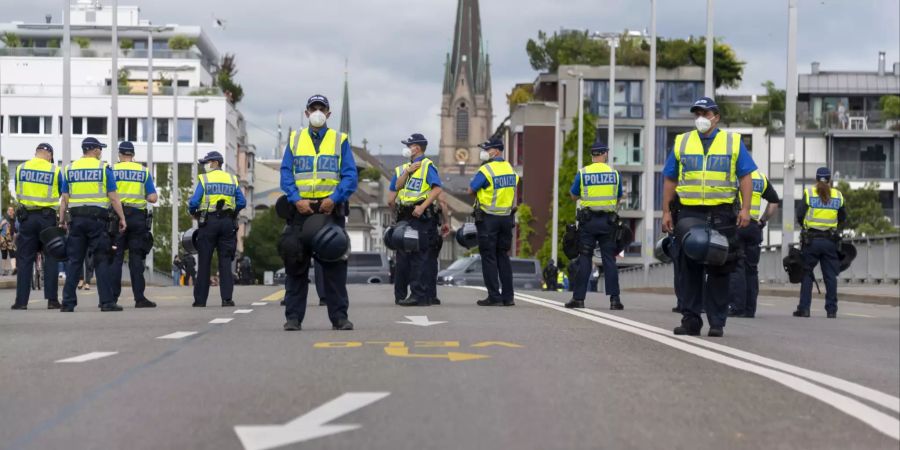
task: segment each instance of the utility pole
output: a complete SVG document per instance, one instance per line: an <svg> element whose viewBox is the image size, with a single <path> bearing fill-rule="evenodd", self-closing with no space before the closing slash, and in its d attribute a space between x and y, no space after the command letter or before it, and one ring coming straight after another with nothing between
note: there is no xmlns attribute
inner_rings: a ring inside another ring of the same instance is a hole
<svg viewBox="0 0 900 450"><path fill-rule="evenodd" d="M649 267L653 258L654 246L654 228L655 210L654 206L655 156L655 103L657 59L656 54L657 47L656 12L656 0L651 0L651 32L649 76L648 97L645 111L647 115L646 144L643 154L644 162L643 183L645 201L643 205L644 219L644 234L641 247L643 255L644 277L645 284L649 282Z"/></svg>
<svg viewBox="0 0 900 450"><path fill-rule="evenodd" d="M797 0L788 0L788 27L786 89L785 107L784 158L784 198L782 210L782 241L781 246L782 258L787 256L794 237L794 192L795 176L794 171L796 136L796 104L798 85L796 63L797 13Z"/></svg>
<svg viewBox="0 0 900 450"><path fill-rule="evenodd" d="M707 0L707 27L705 53L705 66L704 70L705 76L705 84L704 95L711 98L714 96L713 61L714 40L713 31L714 26L713 13L713 6L714 0Z"/></svg>

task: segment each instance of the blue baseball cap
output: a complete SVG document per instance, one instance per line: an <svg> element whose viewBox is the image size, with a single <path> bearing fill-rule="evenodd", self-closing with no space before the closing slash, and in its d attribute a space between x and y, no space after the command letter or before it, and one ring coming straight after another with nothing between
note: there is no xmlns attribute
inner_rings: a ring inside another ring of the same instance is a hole
<svg viewBox="0 0 900 450"><path fill-rule="evenodd" d="M590 150L592 155L598 155L607 153L609 150L608 146L602 142L598 139L591 145Z"/></svg>
<svg viewBox="0 0 900 450"><path fill-rule="evenodd" d="M705 97L701 97L695 101L690 109L690 112L693 113L697 110L701 110L705 111L710 110L710 111L719 112L719 107L712 98L703 96Z"/></svg>
<svg viewBox="0 0 900 450"><path fill-rule="evenodd" d="M828 167L821 167L817 169L816 174L816 179L819 181L829 181L831 178L831 173Z"/></svg>
<svg viewBox="0 0 900 450"><path fill-rule="evenodd" d="M498 149L502 151L504 148L504 144L501 138L493 137L482 143L477 146L485 150L494 149Z"/></svg>
<svg viewBox="0 0 900 450"><path fill-rule="evenodd" d="M97 139L93 137L88 137L82 140L81 146L83 151L90 150L96 148L107 148L107 145L102 143Z"/></svg>
<svg viewBox="0 0 900 450"><path fill-rule="evenodd" d="M316 94L308 98L307 104L306 108L309 109L313 105L317 103L322 104L325 108L330 110L330 105L328 99L324 95Z"/></svg>
<svg viewBox="0 0 900 450"><path fill-rule="evenodd" d="M222 154L216 151L212 151L208 153L202 158L197 162L204 164L211 161L217 161L220 163L224 163L224 158Z"/></svg>
<svg viewBox="0 0 900 450"><path fill-rule="evenodd" d="M131 155L135 155L135 150L132 142L128 141L123 141L119 143L118 150L119 154Z"/></svg>
<svg viewBox="0 0 900 450"><path fill-rule="evenodd" d="M35 148L38 150L43 150L48 151L52 154L54 150L51 144L47 143L41 143Z"/></svg>
<svg viewBox="0 0 900 450"><path fill-rule="evenodd" d="M408 146L414 144L419 144L427 147L428 142L424 135L420 133L413 133L406 139L401 141L402 144Z"/></svg>

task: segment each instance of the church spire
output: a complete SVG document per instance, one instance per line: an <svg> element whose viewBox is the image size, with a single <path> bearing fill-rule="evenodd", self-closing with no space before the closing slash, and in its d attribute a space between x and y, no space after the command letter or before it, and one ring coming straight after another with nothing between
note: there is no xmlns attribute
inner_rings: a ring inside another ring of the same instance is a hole
<svg viewBox="0 0 900 450"><path fill-rule="evenodd" d="M464 75L468 81L473 94L484 94L488 89L488 81L486 55L481 34L479 5L477 0L458 0L458 6L452 51L448 56L444 87L444 94L452 93L459 78Z"/></svg>
<svg viewBox="0 0 900 450"><path fill-rule="evenodd" d="M347 134L348 140L352 139L351 129L349 99L348 76L348 63L345 59L345 76L343 92L343 100L341 113L340 132Z"/></svg>

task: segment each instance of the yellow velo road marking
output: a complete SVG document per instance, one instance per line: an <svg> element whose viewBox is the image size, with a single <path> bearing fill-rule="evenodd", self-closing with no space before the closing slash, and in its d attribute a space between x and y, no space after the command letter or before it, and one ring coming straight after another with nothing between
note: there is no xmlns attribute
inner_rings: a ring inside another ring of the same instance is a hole
<svg viewBox="0 0 900 450"><path fill-rule="evenodd" d="M455 362L488 359L491 355L453 351L445 353L420 353L411 351L411 347L416 349L433 348L443 348L458 349L462 344L458 341L413 341L412 346L408 346L405 341L333 341L314 343L313 348L328 349L360 348L366 345L371 346L381 346L385 356L401 358L437 359ZM525 347L519 344L502 341L485 341L472 344L468 348L482 348L495 347L519 349Z"/></svg>
<svg viewBox="0 0 900 450"><path fill-rule="evenodd" d="M276 292L265 297L261 299L261 301L272 302L277 301L281 301L285 296L286 290L282 289L282 290Z"/></svg>

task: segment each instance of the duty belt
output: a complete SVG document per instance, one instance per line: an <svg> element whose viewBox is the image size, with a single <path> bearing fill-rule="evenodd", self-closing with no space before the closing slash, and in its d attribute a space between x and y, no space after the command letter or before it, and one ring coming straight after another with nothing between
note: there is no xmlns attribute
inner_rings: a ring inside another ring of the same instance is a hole
<svg viewBox="0 0 900 450"><path fill-rule="evenodd" d="M74 207L69 210L72 217L79 217L99 219L107 220L109 216L108 210L103 208L91 206L83 206L81 207Z"/></svg>
<svg viewBox="0 0 900 450"><path fill-rule="evenodd" d="M147 210L145 209L126 206L123 205L123 211L125 215L138 214L145 215L147 214Z"/></svg>

